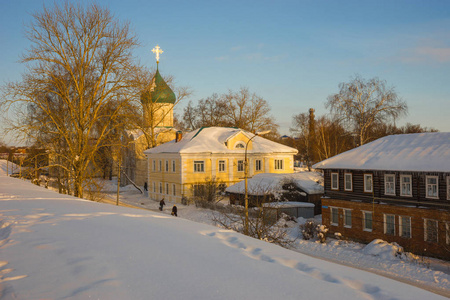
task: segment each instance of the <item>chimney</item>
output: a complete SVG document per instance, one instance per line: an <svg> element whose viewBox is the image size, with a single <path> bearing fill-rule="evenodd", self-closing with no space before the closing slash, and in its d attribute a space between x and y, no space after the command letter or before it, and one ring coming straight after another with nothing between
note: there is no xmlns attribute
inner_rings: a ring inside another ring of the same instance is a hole
<svg viewBox="0 0 450 300"><path fill-rule="evenodd" d="M176 133L175 142L179 142L182 138L182 131L177 131Z"/></svg>

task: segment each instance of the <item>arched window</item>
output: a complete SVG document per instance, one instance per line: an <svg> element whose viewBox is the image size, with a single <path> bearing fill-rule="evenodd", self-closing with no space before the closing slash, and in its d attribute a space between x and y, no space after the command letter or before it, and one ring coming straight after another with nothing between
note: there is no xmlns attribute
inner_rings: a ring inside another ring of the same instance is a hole
<svg viewBox="0 0 450 300"><path fill-rule="evenodd" d="M237 142L235 145L235 149L243 149L245 148L245 144L242 142Z"/></svg>

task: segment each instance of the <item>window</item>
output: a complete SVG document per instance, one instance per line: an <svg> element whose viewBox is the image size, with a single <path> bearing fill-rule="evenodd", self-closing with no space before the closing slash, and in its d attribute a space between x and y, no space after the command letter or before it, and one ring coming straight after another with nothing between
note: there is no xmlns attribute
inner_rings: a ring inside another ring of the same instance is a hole
<svg viewBox="0 0 450 300"><path fill-rule="evenodd" d="M225 162L226 164L225 160L219 160L219 172L224 172L226 171L225 166Z"/></svg>
<svg viewBox="0 0 450 300"><path fill-rule="evenodd" d="M395 175L393 174L385 174L385 195L395 195Z"/></svg>
<svg viewBox="0 0 450 300"><path fill-rule="evenodd" d="M372 174L364 174L364 192L369 192L369 193L373 192L373 178Z"/></svg>
<svg viewBox="0 0 450 300"><path fill-rule="evenodd" d="M344 209L344 227L351 228L352 226L352 211L349 209Z"/></svg>
<svg viewBox="0 0 450 300"><path fill-rule="evenodd" d="M157 183L153 182L153 192L156 193L156 184Z"/></svg>
<svg viewBox="0 0 450 300"><path fill-rule="evenodd" d="M159 170L161 173L162 169L162 162L163 161L159 160Z"/></svg>
<svg viewBox="0 0 450 300"><path fill-rule="evenodd" d="M166 183L166 188L165 193L168 194L169 194L169 185L170 184Z"/></svg>
<svg viewBox="0 0 450 300"><path fill-rule="evenodd" d="M338 173L331 173L331 189L333 190L337 190L339 189L339 185L338 178L339 180Z"/></svg>
<svg viewBox="0 0 450 300"><path fill-rule="evenodd" d="M284 169L283 162L283 160L281 159L275 159L275 170L280 170Z"/></svg>
<svg viewBox="0 0 450 300"><path fill-rule="evenodd" d="M429 219L424 219L424 240L429 242L433 242L437 243L438 241L438 221Z"/></svg>
<svg viewBox="0 0 450 300"><path fill-rule="evenodd" d="M176 185L174 184L172 185L173 191L173 196L176 196Z"/></svg>
<svg viewBox="0 0 450 300"><path fill-rule="evenodd" d="M176 172L176 162L174 159L172 162L172 172Z"/></svg>
<svg viewBox="0 0 450 300"><path fill-rule="evenodd" d="M437 199L439 198L438 193L438 176L426 176L426 197L429 198Z"/></svg>
<svg viewBox="0 0 450 300"><path fill-rule="evenodd" d="M388 235L395 235L395 215L389 215L385 214L384 217L384 233Z"/></svg>
<svg viewBox="0 0 450 300"><path fill-rule="evenodd" d="M412 179L411 175L401 175L400 178L401 189L400 194L402 196L412 196L412 188L411 183L412 185Z"/></svg>
<svg viewBox="0 0 450 300"><path fill-rule="evenodd" d="M447 176L447 200L450 200L450 176Z"/></svg>
<svg viewBox="0 0 450 300"><path fill-rule="evenodd" d="M238 172L243 172L244 170L244 161L242 160L238 160L237 169Z"/></svg>
<svg viewBox="0 0 450 300"><path fill-rule="evenodd" d="M352 174L350 173L345 173L344 176L344 187L345 191L352 191Z"/></svg>
<svg viewBox="0 0 450 300"><path fill-rule="evenodd" d="M407 216L400 216L399 219L399 233L401 237L406 238L411 238L411 218Z"/></svg>
<svg viewBox="0 0 450 300"><path fill-rule="evenodd" d="M204 161L194 161L194 172L204 172Z"/></svg>
<svg viewBox="0 0 450 300"><path fill-rule="evenodd" d="M331 207L331 225L338 226L339 221L338 216L338 208Z"/></svg>
<svg viewBox="0 0 450 300"><path fill-rule="evenodd" d="M363 214L363 230L366 231L372 231L373 226L372 222L372 218L373 216L372 212L368 212L364 211Z"/></svg>
<svg viewBox="0 0 450 300"><path fill-rule="evenodd" d="M238 142L237 144L236 142L235 149L244 149L245 148L245 144L242 142Z"/></svg>
<svg viewBox="0 0 450 300"><path fill-rule="evenodd" d="M162 183L159 183L159 193L162 194L163 192L163 188Z"/></svg>
<svg viewBox="0 0 450 300"><path fill-rule="evenodd" d="M255 160L255 171L261 171L262 161L260 159L256 159L258 160Z"/></svg>
<svg viewBox="0 0 450 300"><path fill-rule="evenodd" d="M167 159L165 162L165 171L168 172L169 170L169 162Z"/></svg>
<svg viewBox="0 0 450 300"><path fill-rule="evenodd" d="M156 171L156 162L157 161L153 160L153 171Z"/></svg>

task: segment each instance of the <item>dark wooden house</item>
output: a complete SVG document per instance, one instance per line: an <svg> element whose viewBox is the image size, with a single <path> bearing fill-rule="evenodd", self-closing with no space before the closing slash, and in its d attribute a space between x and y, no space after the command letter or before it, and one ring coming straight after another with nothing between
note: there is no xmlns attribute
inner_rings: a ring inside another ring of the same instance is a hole
<svg viewBox="0 0 450 300"><path fill-rule="evenodd" d="M314 168L324 170L324 196L322 200L322 223L330 228L329 233L333 234L337 232L348 238L365 242L369 242L377 238L397 243L413 253L450 259L450 133L420 133L388 136L315 164Z"/></svg>

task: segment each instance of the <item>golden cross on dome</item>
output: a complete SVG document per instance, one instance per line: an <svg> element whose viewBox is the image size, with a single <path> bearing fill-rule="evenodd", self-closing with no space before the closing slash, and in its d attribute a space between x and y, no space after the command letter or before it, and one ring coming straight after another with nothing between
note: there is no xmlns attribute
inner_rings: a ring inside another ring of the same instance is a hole
<svg viewBox="0 0 450 300"><path fill-rule="evenodd" d="M159 62L159 54L163 53L163 52L159 46L157 45L156 47L152 49L152 52L156 54L156 58L158 64Z"/></svg>

